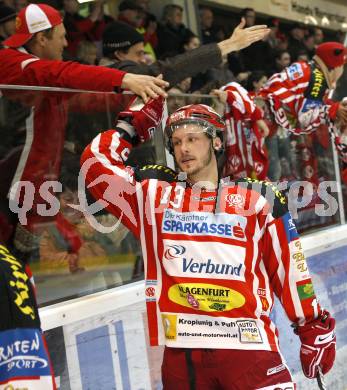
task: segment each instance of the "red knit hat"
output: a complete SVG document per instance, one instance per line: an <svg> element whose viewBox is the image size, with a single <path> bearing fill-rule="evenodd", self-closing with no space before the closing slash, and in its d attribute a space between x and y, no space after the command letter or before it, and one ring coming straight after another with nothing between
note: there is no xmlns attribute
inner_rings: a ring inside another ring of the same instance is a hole
<svg viewBox="0 0 347 390"><path fill-rule="evenodd" d="M20 11L16 19L16 32L2 43L3 45L16 48L22 46L30 40L35 33L51 28L62 23L62 18L60 12L46 4L30 4Z"/></svg>
<svg viewBox="0 0 347 390"><path fill-rule="evenodd" d="M338 42L327 42L319 45L316 49L316 54L325 64L329 69L332 69L343 65L346 61L346 56L347 52L346 47L342 44Z"/></svg>

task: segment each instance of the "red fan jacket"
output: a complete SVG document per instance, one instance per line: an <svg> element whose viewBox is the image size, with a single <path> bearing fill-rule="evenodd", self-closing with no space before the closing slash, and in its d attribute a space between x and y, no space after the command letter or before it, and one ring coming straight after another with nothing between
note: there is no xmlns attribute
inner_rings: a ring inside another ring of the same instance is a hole
<svg viewBox="0 0 347 390"><path fill-rule="evenodd" d="M1 89L2 94L12 101L24 107L20 115L26 114L23 122L17 130L19 138L24 129L25 135L25 145L9 151L11 155L11 175L7 174L11 179L7 186L6 191L17 181L30 181L35 187L34 207L32 217L36 214L36 204L41 203L46 204L46 200L39 194L40 186L46 181L59 179L62 154L65 140L65 127L67 122L68 108L72 105L79 106L79 110L86 112L98 106L105 107L105 101L101 99L103 95L95 95L63 93L38 91ZM82 65L75 62L68 62L48 60L43 60L29 53L23 48L15 49L7 48L0 50L0 84L51 87L60 87L107 92L112 92L116 87L120 87L125 73L121 71L97 66ZM114 94L117 107L118 96ZM95 101L97 96L101 102Z"/></svg>

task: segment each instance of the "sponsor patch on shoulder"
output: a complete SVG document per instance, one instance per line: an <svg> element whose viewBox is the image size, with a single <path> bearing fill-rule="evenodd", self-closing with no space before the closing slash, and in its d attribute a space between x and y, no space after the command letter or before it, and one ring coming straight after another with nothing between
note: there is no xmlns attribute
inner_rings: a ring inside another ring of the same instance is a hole
<svg viewBox="0 0 347 390"><path fill-rule="evenodd" d="M269 368L267 371L267 376L273 375L277 373L286 369L286 367L283 363L275 367Z"/></svg>
<svg viewBox="0 0 347 390"><path fill-rule="evenodd" d="M286 214L281 217L285 230L288 244L289 243L299 237L299 236L297 232L296 226L289 212L286 213Z"/></svg>
<svg viewBox="0 0 347 390"><path fill-rule="evenodd" d="M287 69L288 76L290 80L295 80L301 77L303 77L304 73L302 68L300 64L296 63L290 65Z"/></svg>
<svg viewBox="0 0 347 390"><path fill-rule="evenodd" d="M297 289L300 300L300 301L304 301L306 299L310 299L314 297L315 295L312 283L310 280L305 280L307 281L302 281L297 283Z"/></svg>

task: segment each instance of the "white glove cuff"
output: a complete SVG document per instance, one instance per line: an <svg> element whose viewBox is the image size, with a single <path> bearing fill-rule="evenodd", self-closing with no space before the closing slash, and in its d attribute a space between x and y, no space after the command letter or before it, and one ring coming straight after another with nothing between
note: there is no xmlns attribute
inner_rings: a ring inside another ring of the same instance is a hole
<svg viewBox="0 0 347 390"><path fill-rule="evenodd" d="M129 123L126 121L122 120L118 120L116 126L116 127L121 129L125 131L131 137L129 138L133 138L136 136L136 132L134 127Z"/></svg>

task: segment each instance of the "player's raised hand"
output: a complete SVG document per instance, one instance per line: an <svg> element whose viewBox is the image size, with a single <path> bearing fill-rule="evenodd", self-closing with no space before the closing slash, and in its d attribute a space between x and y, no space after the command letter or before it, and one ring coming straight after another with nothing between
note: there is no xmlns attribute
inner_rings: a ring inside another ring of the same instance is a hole
<svg viewBox="0 0 347 390"><path fill-rule="evenodd" d="M152 138L156 129L159 125L162 119L165 103L165 99L161 97L154 99L149 99L145 104L139 97L134 97L134 98L126 109L118 114L118 119L117 126L126 131L132 140L133 145L135 145L139 142L145 142Z"/></svg>

